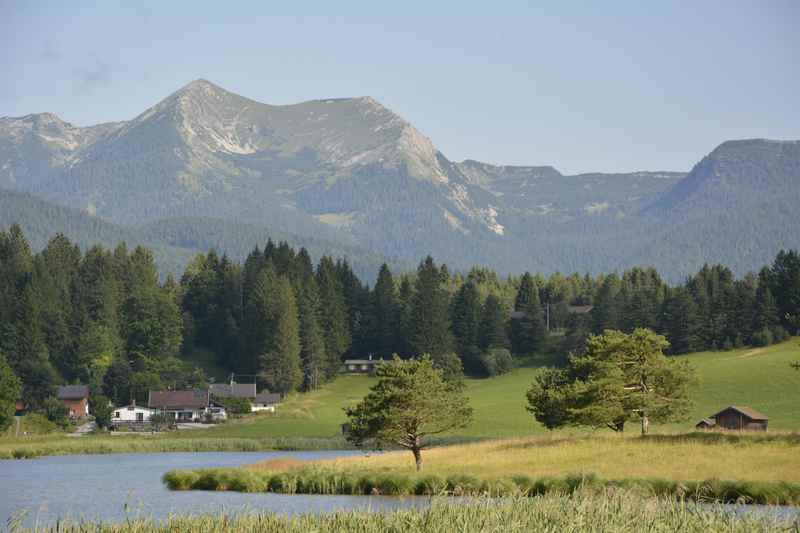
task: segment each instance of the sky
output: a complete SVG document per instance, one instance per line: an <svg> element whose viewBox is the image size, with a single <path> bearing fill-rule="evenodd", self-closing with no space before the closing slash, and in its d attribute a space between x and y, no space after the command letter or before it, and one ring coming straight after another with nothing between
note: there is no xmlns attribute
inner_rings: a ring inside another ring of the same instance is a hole
<svg viewBox="0 0 800 533"><path fill-rule="evenodd" d="M800 1L787 1L561 2L393 2L259 2L150 1L56 2L0 0L0 117L49 111L78 126L130 119L194 79L205 78L230 91L269 104L284 104L329 97L372 96L416 126L451 160L475 159L497 164L552 165L565 173L598 171L687 170L724 140L744 138L800 139Z"/></svg>

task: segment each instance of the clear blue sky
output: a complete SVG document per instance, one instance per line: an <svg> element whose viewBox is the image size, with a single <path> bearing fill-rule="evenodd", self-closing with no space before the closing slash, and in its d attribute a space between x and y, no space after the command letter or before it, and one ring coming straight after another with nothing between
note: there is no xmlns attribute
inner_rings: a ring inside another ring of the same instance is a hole
<svg viewBox="0 0 800 533"><path fill-rule="evenodd" d="M194 78L206 78L229 90L266 103L281 104L317 98L371 95L412 122L452 160L470 158L505 164L551 164L565 172L653 170L686 170L723 140L737 138L800 139L800 1L558 2L533 7L534 2L429 2L287 2L49 2L0 0L0 117L50 111L78 125L131 118Z"/></svg>

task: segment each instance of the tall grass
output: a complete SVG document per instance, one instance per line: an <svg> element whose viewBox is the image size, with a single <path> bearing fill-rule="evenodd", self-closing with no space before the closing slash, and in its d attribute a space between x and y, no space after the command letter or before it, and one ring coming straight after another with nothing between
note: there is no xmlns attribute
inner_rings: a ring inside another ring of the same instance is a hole
<svg viewBox="0 0 800 533"><path fill-rule="evenodd" d="M569 497L558 495L537 496L533 498L502 500L478 500L456 503L435 499L429 509L406 509L383 513L364 511L335 512L318 515L307 514L293 517L275 513L257 514L186 516L173 516L164 521L133 520L118 524L83 522L62 523L46 528L38 528L36 532L91 533L142 533L193 532L214 533L275 532L304 533L310 531L333 533L356 531L365 533L392 532L418 532L447 533L456 531L468 533L490 531L514 532L611 531L623 533L644 531L659 532L681 531L690 533L796 531L800 528L799 520L774 514L757 515L715 506L698 507L691 504L660 499L644 499L622 491L609 491L602 494L584 493Z"/></svg>
<svg viewBox="0 0 800 533"><path fill-rule="evenodd" d="M593 474L578 473L559 477L545 477L535 478L525 475L485 479L466 474L453 474L445 476L433 474L412 475L389 471L369 471L365 472L345 471L325 465L314 465L278 472L237 468L228 468L169 471L162 478L170 490L193 490L259 492L271 492L287 494L420 496L461 496L528 497L552 494L572 494L578 492L600 494L610 489L621 490L647 497L666 497L690 501L783 505L800 505L800 483L742 481L713 479L689 481L679 481L657 478L602 479Z"/></svg>

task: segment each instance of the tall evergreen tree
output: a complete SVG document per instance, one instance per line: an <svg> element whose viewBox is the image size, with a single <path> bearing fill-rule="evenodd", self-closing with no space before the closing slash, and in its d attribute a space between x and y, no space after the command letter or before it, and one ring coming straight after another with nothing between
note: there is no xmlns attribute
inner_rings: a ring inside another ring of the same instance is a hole
<svg viewBox="0 0 800 533"><path fill-rule="evenodd" d="M271 391L284 393L296 390L302 382L302 373L300 357L301 348L300 343L298 314L296 302L291 284L286 276L281 275L274 281L269 308L269 318L273 325L271 338L267 344L267 349L260 357L260 374Z"/></svg>
<svg viewBox="0 0 800 533"><path fill-rule="evenodd" d="M507 321L505 312L499 298L494 295L489 295L483 305L480 326L479 345L482 350L488 350L492 348L509 348L509 343L507 329Z"/></svg>
<svg viewBox="0 0 800 533"><path fill-rule="evenodd" d="M520 286L516 296L514 305L515 315L511 323L511 341L512 351L516 354L527 354L537 351L546 335L545 327L538 289L530 273L526 272L520 280Z"/></svg>
<svg viewBox="0 0 800 533"><path fill-rule="evenodd" d="M442 272L429 255L418 267L414 295L412 301L410 344L416 355L427 354L435 355L445 353L452 349L452 334L450 329L449 312L449 295L443 283Z"/></svg>

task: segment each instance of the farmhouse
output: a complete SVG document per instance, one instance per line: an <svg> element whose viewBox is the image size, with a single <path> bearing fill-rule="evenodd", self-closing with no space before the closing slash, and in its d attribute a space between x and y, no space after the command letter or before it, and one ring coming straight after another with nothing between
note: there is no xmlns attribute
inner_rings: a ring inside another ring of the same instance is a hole
<svg viewBox="0 0 800 533"><path fill-rule="evenodd" d="M113 412L111 422L113 426L142 424L149 422L150 418L155 412L155 410L147 407L137 406L134 402L129 405L116 408Z"/></svg>
<svg viewBox="0 0 800 533"><path fill-rule="evenodd" d="M705 429L718 428L732 430L741 430L766 431L768 424L768 417L765 415L749 407L730 406L706 419L701 420L695 427L699 429Z"/></svg>
<svg viewBox="0 0 800 533"><path fill-rule="evenodd" d="M212 401L208 390L197 390L167 391L149 391L148 406L157 412L162 413L178 422L200 422L205 420L209 417L224 420L227 416L224 407Z"/></svg>
<svg viewBox="0 0 800 533"><path fill-rule="evenodd" d="M86 385L69 385L58 387L57 396L68 409L70 418L80 418L88 416L89 412L89 387Z"/></svg>
<svg viewBox="0 0 800 533"><path fill-rule="evenodd" d="M367 374L374 374L376 366L384 361L381 359L374 359L374 361L370 355L369 359L349 359L344 361L346 371L350 373Z"/></svg>
<svg viewBox="0 0 800 533"><path fill-rule="evenodd" d="M252 400L251 409L252 412L261 412L259 411L275 412L277 406L281 401L281 395L277 393L271 393L263 391Z"/></svg>

